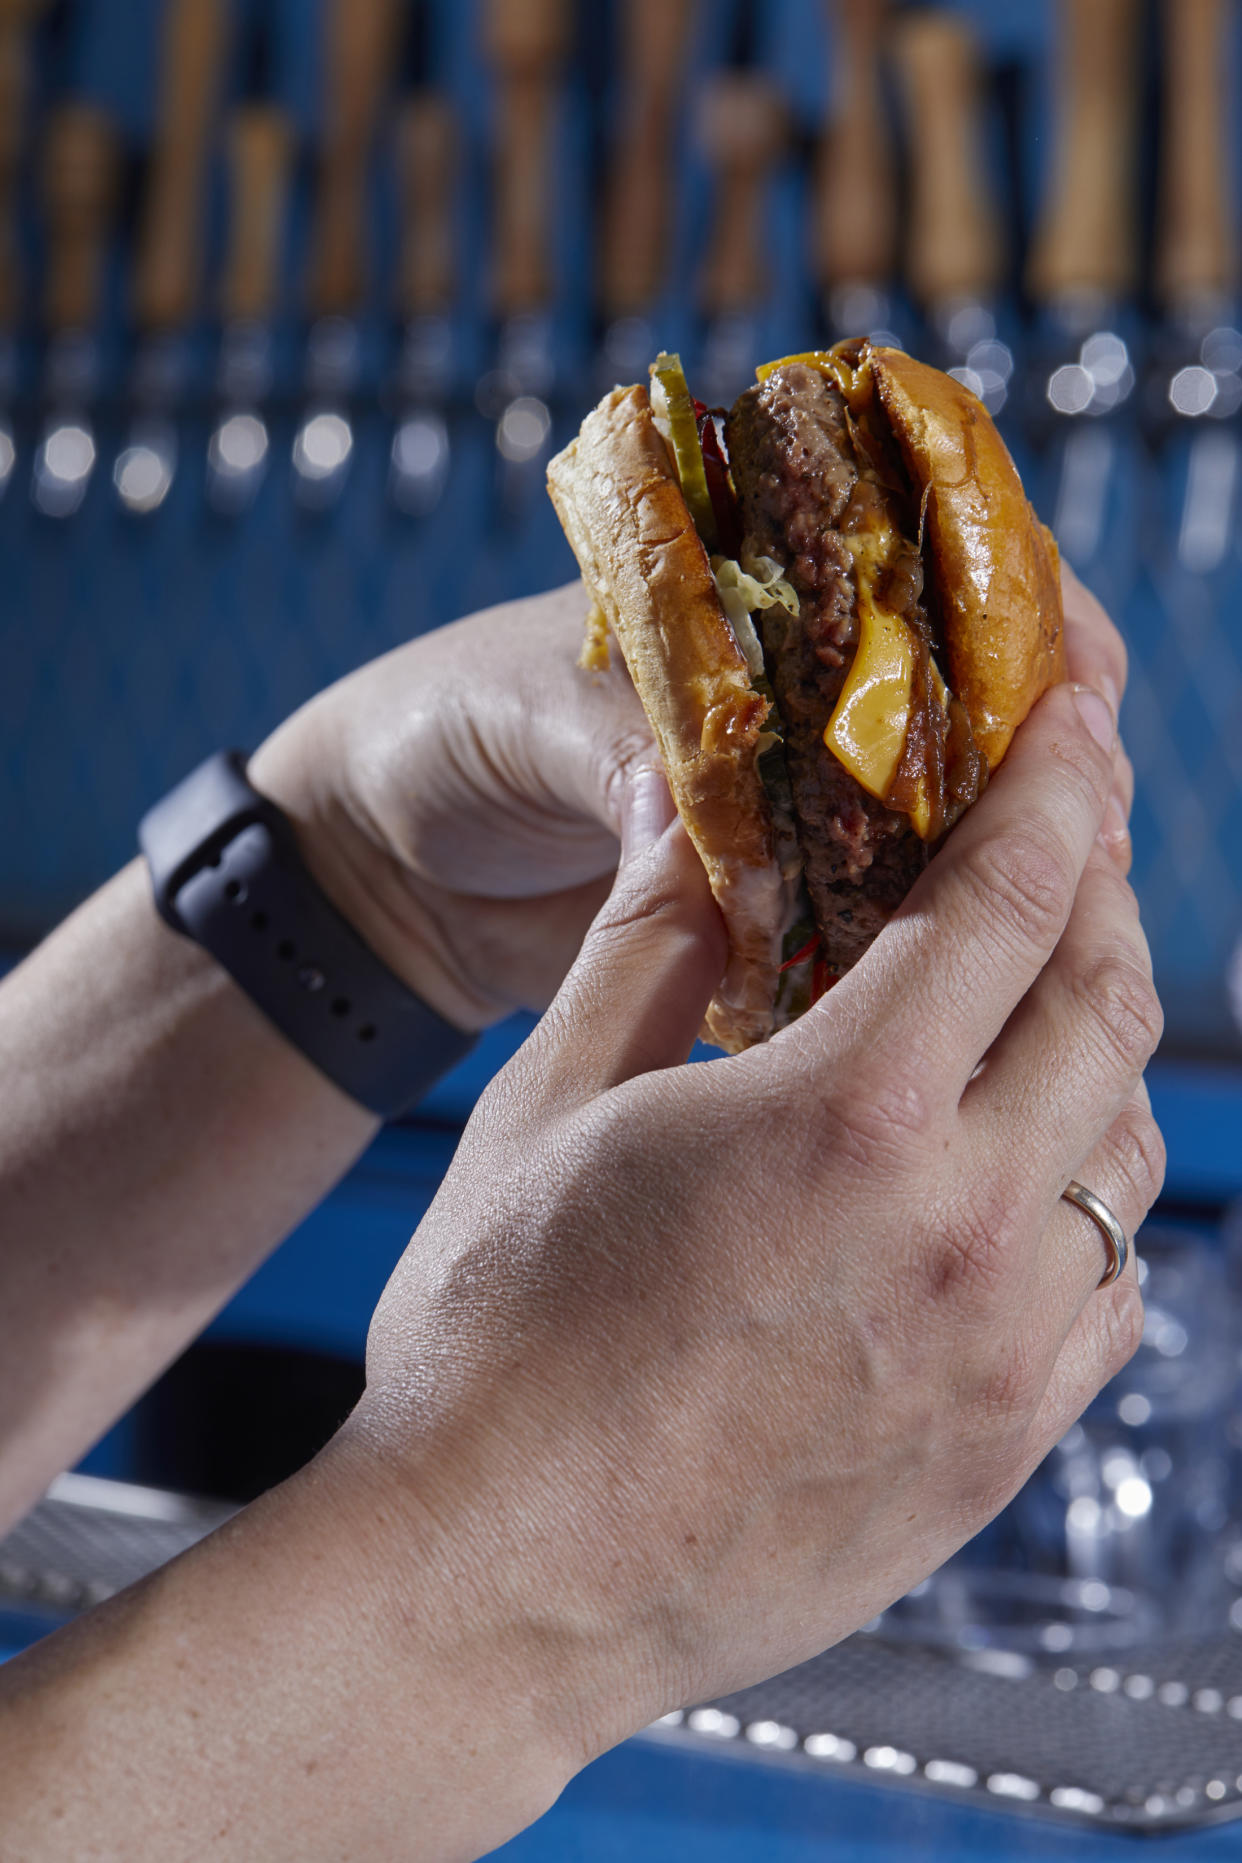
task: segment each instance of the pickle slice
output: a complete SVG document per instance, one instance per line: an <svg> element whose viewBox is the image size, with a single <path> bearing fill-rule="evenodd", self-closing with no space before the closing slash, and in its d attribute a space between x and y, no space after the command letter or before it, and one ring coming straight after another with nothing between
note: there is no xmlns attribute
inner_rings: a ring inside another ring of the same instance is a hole
<svg viewBox="0 0 1242 1863"><path fill-rule="evenodd" d="M662 352L651 366L652 404L657 418L665 422L683 495L701 540L710 551L717 542L717 527L700 443L694 402L690 394L678 353Z"/></svg>

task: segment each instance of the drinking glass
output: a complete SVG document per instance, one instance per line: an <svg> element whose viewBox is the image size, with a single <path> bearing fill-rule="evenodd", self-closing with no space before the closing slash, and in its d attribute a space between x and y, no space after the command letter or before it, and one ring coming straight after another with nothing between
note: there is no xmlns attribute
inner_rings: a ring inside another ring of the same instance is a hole
<svg viewBox="0 0 1242 1863"><path fill-rule="evenodd" d="M1229 1561L1239 1559L1229 1535L1231 1492L1231 1415L1238 1386L1238 1328L1222 1250L1194 1232L1153 1224L1141 1231L1138 1246L1145 1310L1143 1341L1129 1364L1105 1387L991 1528L880 1621L881 1632L965 1648L1096 1654L1171 1637L1211 1634L1230 1620Z"/></svg>

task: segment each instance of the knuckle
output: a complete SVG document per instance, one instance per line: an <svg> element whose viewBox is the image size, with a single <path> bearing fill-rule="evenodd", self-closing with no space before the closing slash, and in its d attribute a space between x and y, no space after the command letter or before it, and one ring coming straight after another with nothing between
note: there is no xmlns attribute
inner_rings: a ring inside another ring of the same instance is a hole
<svg viewBox="0 0 1242 1863"><path fill-rule="evenodd" d="M957 1379L958 1438L968 1450L969 1477L962 1498L965 1512L979 1522L990 1519L1011 1499L1037 1461L1037 1424L1047 1398L1057 1344L1044 1320L1038 1318L1025 1324L997 1327L988 1345L967 1357Z"/></svg>
<svg viewBox="0 0 1242 1863"><path fill-rule="evenodd" d="M909 1276L909 1286L920 1308L966 1304L978 1310L1002 1306L1005 1302L1009 1268L1020 1226L1013 1199L1000 1183L975 1189L968 1200L960 1202L930 1230L919 1260L917 1273Z"/></svg>
<svg viewBox="0 0 1242 1863"><path fill-rule="evenodd" d="M643 862L641 870L615 886L590 927L576 974L579 988L605 994L616 985L606 973L608 967L623 960L639 976L674 964L683 950L707 951L720 946L720 969L724 966L724 928L704 883L701 891L688 891L682 869L663 861Z"/></svg>
<svg viewBox="0 0 1242 1863"><path fill-rule="evenodd" d="M1124 693L1128 681L1129 669L1129 654L1124 638L1114 623L1109 619L1107 626L1105 638L1108 668L1119 693Z"/></svg>
<svg viewBox="0 0 1242 1863"><path fill-rule="evenodd" d="M1051 950L1063 928L1070 908L1076 878L1066 851L1052 839L1028 827L977 847L967 865L966 877L984 921L1012 939Z"/></svg>
<svg viewBox="0 0 1242 1863"><path fill-rule="evenodd" d="M625 789L641 771L651 768L663 769L644 717L640 722L618 731L604 752L603 797L606 817L619 835L622 815L622 800Z"/></svg>
<svg viewBox="0 0 1242 1863"><path fill-rule="evenodd" d="M1069 692L1063 688L1058 691L1058 701L1065 715L1072 715L1073 728L1053 735L1049 745L1049 753L1068 783L1068 797L1076 806L1086 802L1101 806L1112 782L1114 766L1114 749L1105 749L1087 727L1085 719Z"/></svg>
<svg viewBox="0 0 1242 1863"><path fill-rule="evenodd" d="M1007 1442L1001 1445L981 1440L975 1448L969 1466L958 1471L950 1511L960 1540L970 1539L1001 1512L1020 1488L1026 1471L1018 1444Z"/></svg>
<svg viewBox="0 0 1242 1863"><path fill-rule="evenodd" d="M1123 748L1119 753L1116 768L1116 778L1127 807L1132 804L1135 787L1135 774L1133 760Z"/></svg>
<svg viewBox="0 0 1242 1863"><path fill-rule="evenodd" d="M1142 1341L1144 1326L1144 1311L1142 1297L1136 1283L1127 1276L1101 1292L1098 1308L1098 1323L1100 1330L1100 1354L1103 1371L1102 1384L1114 1377L1131 1359Z"/></svg>
<svg viewBox="0 0 1242 1863"><path fill-rule="evenodd" d="M1123 637L1117 627L1100 604L1092 597L1095 620L1095 634L1093 642L1093 653L1101 671L1111 679L1119 695L1123 693L1127 684L1129 665L1128 651Z"/></svg>
<svg viewBox="0 0 1242 1863"><path fill-rule="evenodd" d="M1084 972L1078 984L1078 995L1090 1012L1117 1061L1130 1073L1141 1073L1158 1045L1163 1031L1163 1011L1148 971L1133 956L1110 952L1098 958Z"/></svg>
<svg viewBox="0 0 1242 1863"><path fill-rule="evenodd" d="M1166 1164L1166 1150L1162 1132L1150 1112L1134 1104L1117 1119L1109 1134L1109 1171L1118 1173L1123 1185L1123 1195L1142 1215L1154 1204L1163 1186Z"/></svg>
<svg viewBox="0 0 1242 1863"><path fill-rule="evenodd" d="M1043 1355L1016 1334L1003 1338L997 1355L975 1370L968 1396L968 1407L973 1426L989 1437L998 1432L1004 1434L1007 1426L1023 1431L1037 1407L1046 1384L1046 1368Z"/></svg>
<svg viewBox="0 0 1242 1863"><path fill-rule="evenodd" d="M890 1076L859 1087L855 1084L849 1096L833 1100L829 1110L834 1130L831 1152L834 1160L849 1159L870 1175L882 1172L900 1173L921 1162L927 1144L937 1125L938 1115L934 1099L917 1079ZM857 1084L858 1076L851 1071L850 1080Z"/></svg>

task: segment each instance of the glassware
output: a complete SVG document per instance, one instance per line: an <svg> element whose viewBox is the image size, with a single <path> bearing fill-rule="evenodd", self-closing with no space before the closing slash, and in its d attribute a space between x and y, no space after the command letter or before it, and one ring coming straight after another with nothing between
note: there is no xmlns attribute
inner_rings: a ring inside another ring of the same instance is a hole
<svg viewBox="0 0 1242 1863"><path fill-rule="evenodd" d="M1226 1278L1224 1251L1191 1231L1150 1224L1139 1236L1139 1256L1146 1314L1142 1344L1130 1362L1101 1392L992 1527L880 1620L880 1632L963 1648L1092 1655L1171 1637L1210 1634L1230 1621L1229 1561L1239 1559L1228 1533L1231 1497L1230 1424L1238 1382L1238 1311Z"/></svg>

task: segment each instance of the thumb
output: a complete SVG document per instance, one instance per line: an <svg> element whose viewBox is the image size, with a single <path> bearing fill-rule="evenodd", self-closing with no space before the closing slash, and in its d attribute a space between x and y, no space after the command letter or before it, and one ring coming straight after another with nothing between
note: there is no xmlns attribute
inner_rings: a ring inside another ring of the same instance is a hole
<svg viewBox="0 0 1242 1863"><path fill-rule="evenodd" d="M704 1013L724 971L728 938L698 854L676 812L661 770L647 766L631 775L621 801L622 854L612 891L590 927L580 954L536 1032L534 1057L546 1070L545 1083L575 1105L635 1075L684 1062L701 1026Z"/></svg>

